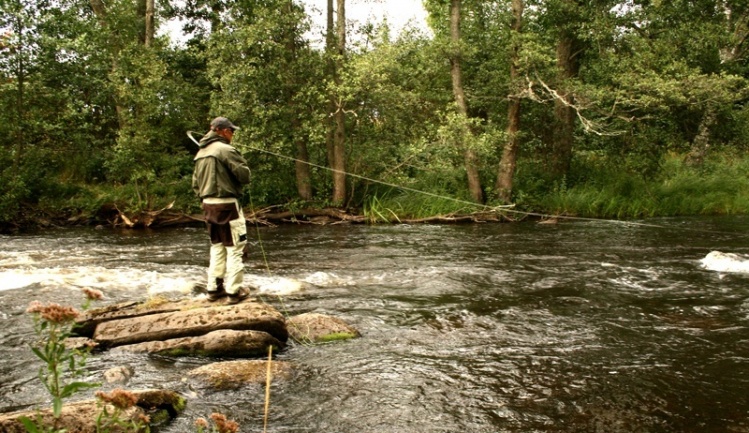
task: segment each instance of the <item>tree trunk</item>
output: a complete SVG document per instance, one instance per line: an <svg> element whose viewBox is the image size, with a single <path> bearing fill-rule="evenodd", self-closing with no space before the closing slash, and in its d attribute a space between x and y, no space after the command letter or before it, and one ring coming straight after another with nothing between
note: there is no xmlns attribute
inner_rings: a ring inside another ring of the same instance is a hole
<svg viewBox="0 0 749 433"><path fill-rule="evenodd" d="M713 105L709 105L705 110L705 112L699 126L698 132L692 142L691 148L685 159L686 163L691 166L700 166L702 165L710 147L710 128L715 124L716 116L716 109Z"/></svg>
<svg viewBox="0 0 749 433"><path fill-rule="evenodd" d="M334 61L335 43L334 0L327 0L327 8L326 47L326 59L327 75L330 80L335 76L335 65ZM328 103L328 115L325 119L326 125L326 147L328 166L332 168L335 166L334 141L334 137L335 125L333 115L336 110L335 94L330 93Z"/></svg>
<svg viewBox="0 0 749 433"><path fill-rule="evenodd" d="M579 71L579 63L576 51L578 43L574 35L566 34L559 39L556 52L559 73L558 86L558 92L561 99L555 99L555 106L554 110L555 118L554 130L552 147L551 172L555 178L561 178L568 174L572 157L576 112L570 105L574 102L574 98L565 88L568 80L577 76Z"/></svg>
<svg viewBox="0 0 749 433"><path fill-rule="evenodd" d="M103 0L90 0L90 3L99 23L101 27L102 31L109 32L107 20L107 14L106 7L102 1ZM125 108L119 103L117 95L115 97L115 108L117 115L120 130L124 129L126 124L125 113ZM119 70L119 63L118 59L119 55L119 49L114 45L112 45L113 49L112 56L112 68L110 72L114 73ZM111 42L112 41L111 34L109 34Z"/></svg>
<svg viewBox="0 0 749 433"><path fill-rule="evenodd" d="M524 0L512 0L513 19L512 24L512 45L510 59L510 89L508 113L507 141L504 145L497 178L496 189L499 198L506 203L511 202L515 169L517 160L519 123L520 124L521 101L517 93L516 85L520 75L518 70L520 35L522 28L522 18L524 7Z"/></svg>
<svg viewBox="0 0 749 433"><path fill-rule="evenodd" d="M19 176L19 170L24 152L25 114L25 88L26 66L24 62L24 32L23 23L20 16L16 14L14 24L15 28L14 30L18 36L18 45L16 53L16 74L17 82L16 105L15 109L16 113L15 138L13 164L13 174L15 177Z"/></svg>
<svg viewBox="0 0 749 433"><path fill-rule="evenodd" d="M344 205L346 197L345 152L345 140L346 136L345 123L345 114L343 101L338 99L336 105L336 110L334 115L335 121L335 131L333 139L333 150L334 162L332 167L334 171L333 178L333 190L332 201L337 204ZM336 64L334 77L336 84L340 86L342 82L341 73L343 67L346 50L345 0L337 0L337 8L336 25L337 41Z"/></svg>
<svg viewBox="0 0 749 433"><path fill-rule="evenodd" d="M291 23L286 32L286 49L290 54L290 58L286 86L288 90L288 104L290 116L290 124L289 138L293 142L296 149L295 174L298 194L301 199L308 201L312 199L312 191L308 150L305 136L301 131L301 125L298 107L295 100L297 93L294 77L290 72L294 64L297 60L297 45L295 39L297 31L296 25ZM285 5L286 12L291 16L293 13L293 0L289 0Z"/></svg>
<svg viewBox="0 0 749 433"><path fill-rule="evenodd" d="M295 140L297 152L296 157L297 161L295 162L297 190L300 199L307 201L311 201L313 197L312 190L310 168L309 163L309 155L306 141L302 137L298 136ZM292 121L292 130L299 131L299 121L295 117Z"/></svg>
<svg viewBox="0 0 749 433"><path fill-rule="evenodd" d="M150 47L153 42L155 33L154 16L155 9L154 0L146 0L145 21L145 32L144 43L145 47Z"/></svg>
<svg viewBox="0 0 749 433"><path fill-rule="evenodd" d="M461 59L460 38L460 24L461 0L451 0L450 9L450 30L452 47L450 55L451 73L454 97L459 114L466 120L468 117L468 113L466 100L464 90L462 84ZM483 193L477 167L478 163L477 158L475 153L468 143L462 143L464 150L464 158L469 190L472 198L476 203L483 203ZM471 135L470 127L465 135Z"/></svg>

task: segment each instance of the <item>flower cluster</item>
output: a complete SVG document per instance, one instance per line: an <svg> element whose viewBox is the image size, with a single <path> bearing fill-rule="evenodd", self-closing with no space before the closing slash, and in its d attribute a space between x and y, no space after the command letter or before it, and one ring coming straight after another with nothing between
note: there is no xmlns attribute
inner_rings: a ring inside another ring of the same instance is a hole
<svg viewBox="0 0 749 433"><path fill-rule="evenodd" d="M138 401L138 396L129 391L124 390L117 388L108 394L99 390L95 394L98 399L105 403L108 403L119 409L124 410L136 405Z"/></svg>
<svg viewBox="0 0 749 433"><path fill-rule="evenodd" d="M212 431L216 433L237 433L239 430L239 426L237 422L228 420L226 416L220 413L213 413L210 417L216 427ZM194 422L198 428L198 431L202 433L208 431L209 425L208 421L204 418L200 417Z"/></svg>
<svg viewBox="0 0 749 433"><path fill-rule="evenodd" d="M103 292L100 291L95 289L86 288L82 289L82 290L87 300L91 301L95 301L103 299Z"/></svg>
<svg viewBox="0 0 749 433"><path fill-rule="evenodd" d="M27 313L36 314L40 316L44 320L51 323L60 325L70 323L80 316L80 312L74 308L69 306L64 306L54 303L52 303L45 305L37 301L32 301L26 311Z"/></svg>
<svg viewBox="0 0 749 433"><path fill-rule="evenodd" d="M216 426L218 433L237 433L239 428L239 424L234 421L228 420L226 416L222 414L218 413L211 414L211 418Z"/></svg>
<svg viewBox="0 0 749 433"><path fill-rule="evenodd" d="M206 419L201 417L195 421L195 423L201 433L203 431L209 427L209 425Z"/></svg>

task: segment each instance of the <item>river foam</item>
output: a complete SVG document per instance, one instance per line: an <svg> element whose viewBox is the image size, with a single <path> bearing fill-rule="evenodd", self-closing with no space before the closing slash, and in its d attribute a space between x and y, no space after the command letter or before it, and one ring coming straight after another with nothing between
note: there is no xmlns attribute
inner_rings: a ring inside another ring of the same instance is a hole
<svg viewBox="0 0 749 433"><path fill-rule="evenodd" d="M733 253L725 253L718 251L713 251L700 261L703 268L712 271L730 273L749 273L749 257Z"/></svg>

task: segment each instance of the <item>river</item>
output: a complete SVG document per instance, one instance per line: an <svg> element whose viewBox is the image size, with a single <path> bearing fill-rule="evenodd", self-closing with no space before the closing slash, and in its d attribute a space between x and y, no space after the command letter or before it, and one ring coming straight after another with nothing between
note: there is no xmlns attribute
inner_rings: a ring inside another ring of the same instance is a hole
<svg viewBox="0 0 749 433"><path fill-rule="evenodd" d="M726 259L749 267L749 217L699 217L646 220L647 226L611 222L563 221L555 225L523 223L454 225L296 226L250 229L253 246L245 282L258 288L253 294L289 315L312 311L338 316L362 331L362 339L323 345L290 345L277 357L296 366L291 380L272 384L268 428L269 432L515 432L749 432L749 274L741 268L726 273ZM142 231L78 228L48 230L31 234L0 237L0 413L47 403L37 376L39 364L27 346L34 337L26 307L33 300L81 305L80 287L98 288L106 293L105 304L162 295L171 297L190 296L193 283L202 280L207 260L207 238L202 227ZM88 358L88 380L99 381L104 370L126 364L136 371L128 388L172 388L189 398L185 413L160 431L167 433L195 431L193 421L216 410L239 422L242 432L263 431L264 388L252 385L231 391L211 391L187 378L187 372L209 360L100 353ZM739 254L710 264L703 261L711 251Z"/></svg>

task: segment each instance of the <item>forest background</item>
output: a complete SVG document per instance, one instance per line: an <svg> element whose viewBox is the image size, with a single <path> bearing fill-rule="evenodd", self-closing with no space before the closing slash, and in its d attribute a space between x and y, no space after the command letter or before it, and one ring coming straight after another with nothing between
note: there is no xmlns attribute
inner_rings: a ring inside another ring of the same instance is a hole
<svg viewBox="0 0 749 433"><path fill-rule="evenodd" d="M192 159L197 149L185 131L204 133L211 118L222 114L241 126L233 141L249 161L254 179L242 202L254 208L310 209L331 207L363 215L372 221L471 212L513 203L516 212L619 218L749 212L749 160L745 151L749 142L749 0L424 0L430 31L408 26L394 35L386 22L350 23L345 10L353 0L327 0L324 28L317 44L306 4L289 0L0 0L0 226L17 228L43 220L98 222L115 211L130 216L167 207L188 214L200 211L191 187ZM180 44L158 29L179 18L184 25Z"/></svg>

